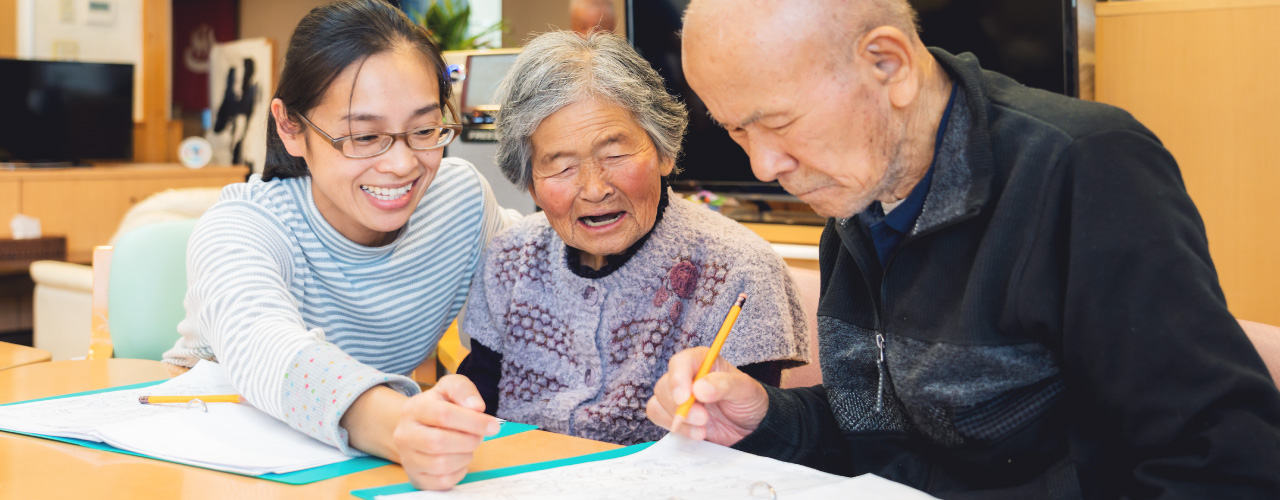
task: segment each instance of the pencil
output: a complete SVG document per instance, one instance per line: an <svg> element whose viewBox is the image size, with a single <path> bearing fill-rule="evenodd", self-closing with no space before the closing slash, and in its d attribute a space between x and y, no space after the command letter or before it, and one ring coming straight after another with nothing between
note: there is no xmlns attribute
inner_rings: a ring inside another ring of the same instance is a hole
<svg viewBox="0 0 1280 500"><path fill-rule="evenodd" d="M198 399L206 403L240 403L240 395L192 395L190 396L139 396L139 404L178 403L186 403Z"/></svg>
<svg viewBox="0 0 1280 500"><path fill-rule="evenodd" d="M739 295L724 321L701 365L695 377L695 382L709 374L716 358L727 338L730 331L734 325L747 297L744 293ZM678 417L686 418L695 400L691 393L689 398L679 406L676 413Z"/></svg>

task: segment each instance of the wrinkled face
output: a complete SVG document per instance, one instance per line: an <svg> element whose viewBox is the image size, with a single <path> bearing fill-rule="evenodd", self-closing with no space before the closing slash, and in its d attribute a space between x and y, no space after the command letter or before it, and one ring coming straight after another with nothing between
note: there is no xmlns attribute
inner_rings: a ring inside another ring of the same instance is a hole
<svg viewBox="0 0 1280 500"><path fill-rule="evenodd" d="M545 213L553 228L566 244L580 250L582 263L598 269L604 263L604 256L622 253L653 228L661 195L661 177L670 173L674 164L672 159L661 160L649 137L628 111L618 106L587 100L563 108L543 120L532 135L532 180L531 193L536 203Z"/></svg>
<svg viewBox="0 0 1280 500"><path fill-rule="evenodd" d="M890 102L883 88L868 78L861 77L856 63L845 60L831 48L802 40L777 40L767 43L752 39L753 34L744 29L716 31L714 37L696 24L700 20L689 17L684 45L684 69L691 87L706 104L713 117L749 155L754 175L762 181L776 181L823 216L848 218L891 191L901 176L898 140L900 125L892 123Z"/></svg>
<svg viewBox="0 0 1280 500"><path fill-rule="evenodd" d="M299 150L309 166L315 203L323 216L338 231L352 241L367 246L380 245L406 224L435 175L441 161L443 149L416 151L409 148L403 139L398 140L389 151L374 157L362 159L347 158L318 133L308 127L292 139L295 143L306 137ZM425 56L412 47L402 46L397 49L372 56L345 69L329 87L320 104L305 114L313 124L335 139L371 133L398 133L444 123L434 68ZM291 139L282 134L288 148Z"/></svg>

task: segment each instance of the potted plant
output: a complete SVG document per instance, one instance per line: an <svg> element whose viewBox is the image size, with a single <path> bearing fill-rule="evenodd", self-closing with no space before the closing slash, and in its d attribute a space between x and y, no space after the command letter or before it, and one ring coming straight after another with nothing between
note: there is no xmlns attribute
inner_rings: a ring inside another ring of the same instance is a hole
<svg viewBox="0 0 1280 500"><path fill-rule="evenodd" d="M480 30L475 35L467 36L471 10L467 0L427 0L427 7L423 12L412 8L408 14L412 20L425 28L442 51L493 48L489 42L479 42L484 36L504 30L505 24L501 21Z"/></svg>

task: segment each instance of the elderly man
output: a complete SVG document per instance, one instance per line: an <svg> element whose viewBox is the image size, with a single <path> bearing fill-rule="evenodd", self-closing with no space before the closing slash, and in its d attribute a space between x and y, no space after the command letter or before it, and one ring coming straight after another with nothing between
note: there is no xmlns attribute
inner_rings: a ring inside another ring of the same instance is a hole
<svg viewBox="0 0 1280 500"><path fill-rule="evenodd" d="M570 0L570 16L571 30L585 37L593 31L600 31L611 32L616 28L617 22L614 6L610 0Z"/></svg>
<svg viewBox="0 0 1280 500"><path fill-rule="evenodd" d="M913 14L905 0L698 0L686 14L683 69L713 116L748 153L757 178L777 181L830 220L821 240L822 295L818 321L824 386L792 390L766 388L728 366L692 384L704 348L674 355L647 408L652 421L689 436L844 474L874 473L949 498L1280 498L1280 393L1227 308L1208 251L1204 229L1171 156L1153 135L1122 110L1026 88L1003 76L983 71L974 57L925 48L916 34ZM692 394L698 401L685 419L674 418L674 408Z"/></svg>

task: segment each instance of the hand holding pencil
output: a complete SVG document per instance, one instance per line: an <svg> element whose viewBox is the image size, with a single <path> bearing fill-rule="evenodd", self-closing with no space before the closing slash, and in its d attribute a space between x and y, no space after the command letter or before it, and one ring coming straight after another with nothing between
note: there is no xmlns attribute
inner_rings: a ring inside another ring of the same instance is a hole
<svg viewBox="0 0 1280 500"><path fill-rule="evenodd" d="M670 359L668 372L661 377L654 387L654 396L648 401L647 414L655 424L693 439L706 440L724 445L732 445L753 431L764 417L768 407L768 397L760 383L740 371L718 356L718 352L729 332L746 297L740 295L711 347L697 347L677 353ZM685 416L678 406L688 406Z"/></svg>

